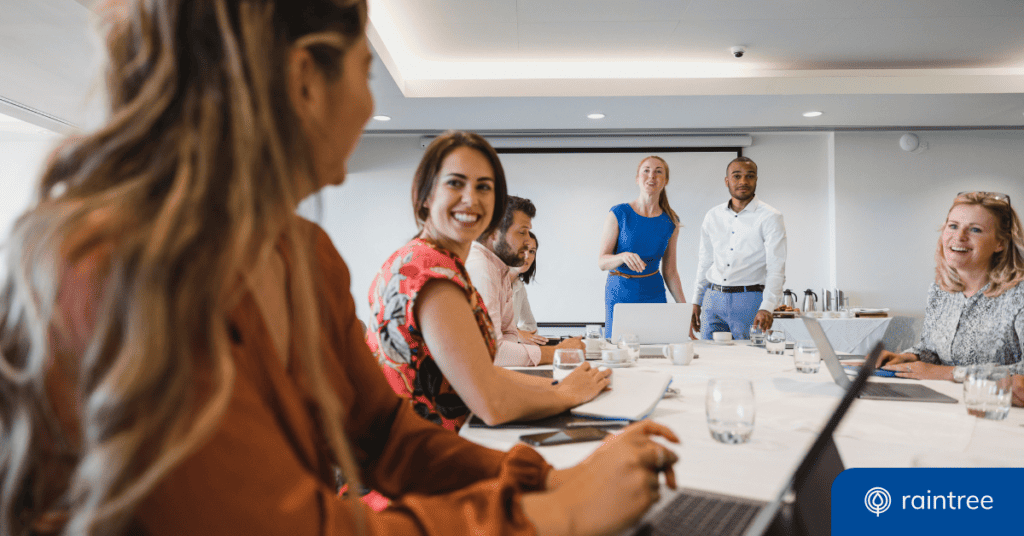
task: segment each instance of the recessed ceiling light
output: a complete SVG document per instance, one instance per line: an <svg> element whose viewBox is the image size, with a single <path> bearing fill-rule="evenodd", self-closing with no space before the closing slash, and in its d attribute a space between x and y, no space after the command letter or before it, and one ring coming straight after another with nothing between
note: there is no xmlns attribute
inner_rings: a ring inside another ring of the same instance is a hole
<svg viewBox="0 0 1024 536"><path fill-rule="evenodd" d="M606 117L605 114L601 113L592 113L587 116L590 119L602 119Z"/></svg>
<svg viewBox="0 0 1024 536"><path fill-rule="evenodd" d="M385 115L376 115L372 117L374 118L373 119L377 121L390 121L392 117Z"/></svg>
<svg viewBox="0 0 1024 536"><path fill-rule="evenodd" d="M810 111L803 113L804 118L805 117L817 117L823 115L823 112L819 111Z"/></svg>

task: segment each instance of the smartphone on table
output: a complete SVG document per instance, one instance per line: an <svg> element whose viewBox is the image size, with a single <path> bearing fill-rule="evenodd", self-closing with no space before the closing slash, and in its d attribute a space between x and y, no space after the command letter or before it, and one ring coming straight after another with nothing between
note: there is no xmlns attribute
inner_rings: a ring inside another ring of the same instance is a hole
<svg viewBox="0 0 1024 536"><path fill-rule="evenodd" d="M522 435L520 440L530 445L537 446L548 446L600 440L604 438L610 434L605 430L593 427L576 427L559 431Z"/></svg>

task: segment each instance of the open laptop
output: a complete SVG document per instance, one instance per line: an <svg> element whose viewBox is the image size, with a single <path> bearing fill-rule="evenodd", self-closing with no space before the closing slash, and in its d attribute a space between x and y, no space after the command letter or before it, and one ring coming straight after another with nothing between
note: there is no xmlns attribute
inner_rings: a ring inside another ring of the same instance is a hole
<svg viewBox="0 0 1024 536"><path fill-rule="evenodd" d="M641 345L641 355L661 355L663 346L672 343L690 342L689 329L693 308L691 303L617 303L613 311L613 323L611 340L614 344L623 333L630 333L637 336Z"/></svg>
<svg viewBox="0 0 1024 536"><path fill-rule="evenodd" d="M831 533L830 500L832 482L845 469L831 436L864 385L883 348L879 343L867 358L866 365L851 383L845 394L792 476L774 501L767 503L748 499L692 490L683 490L648 522L638 530L637 535L668 536L699 535L729 535L758 536L762 535L811 536Z"/></svg>
<svg viewBox="0 0 1024 536"><path fill-rule="evenodd" d="M957 403L956 399L934 390L926 386L914 383L882 383L868 382L860 396L865 399L884 400L895 400L946 403ZM850 381L840 361L820 324L815 318L804 316L803 321L821 355L821 357L832 376L836 384L845 389L849 388ZM866 362L861 368L873 369Z"/></svg>

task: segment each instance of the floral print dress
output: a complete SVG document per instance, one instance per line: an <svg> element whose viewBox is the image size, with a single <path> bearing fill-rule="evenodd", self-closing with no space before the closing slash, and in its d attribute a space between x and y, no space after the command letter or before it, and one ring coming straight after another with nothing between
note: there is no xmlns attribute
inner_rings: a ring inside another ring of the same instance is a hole
<svg viewBox="0 0 1024 536"><path fill-rule="evenodd" d="M481 297L472 285L463 263L457 255L424 239L416 238L395 252L383 265L371 284L369 295L372 318L367 328L366 339L392 389L401 396L410 399L416 412L422 417L447 429L456 431L462 426L469 414L468 408L441 372L427 347L413 313L416 297L426 283L434 279L445 279L453 282L463 290L479 326L493 362L496 349L493 328Z"/></svg>

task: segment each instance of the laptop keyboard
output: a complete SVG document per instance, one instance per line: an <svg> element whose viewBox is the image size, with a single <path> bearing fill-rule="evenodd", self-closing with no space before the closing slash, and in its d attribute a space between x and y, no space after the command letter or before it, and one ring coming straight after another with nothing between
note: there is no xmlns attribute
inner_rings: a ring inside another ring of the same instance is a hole
<svg viewBox="0 0 1024 536"><path fill-rule="evenodd" d="M655 516L652 522L652 533L658 535L739 535L743 533L764 504L756 501L692 490L681 490L679 494Z"/></svg>
<svg viewBox="0 0 1024 536"><path fill-rule="evenodd" d="M912 395L888 385L885 383L867 383L861 393L873 396L883 396L897 398L908 398Z"/></svg>

